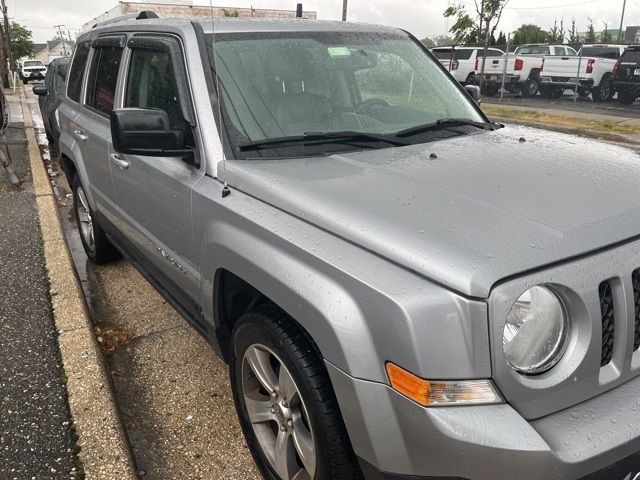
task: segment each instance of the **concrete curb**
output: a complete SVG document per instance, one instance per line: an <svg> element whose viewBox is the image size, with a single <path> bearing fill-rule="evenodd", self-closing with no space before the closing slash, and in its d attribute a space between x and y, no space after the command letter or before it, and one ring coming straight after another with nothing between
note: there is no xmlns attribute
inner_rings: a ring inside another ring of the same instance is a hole
<svg viewBox="0 0 640 480"><path fill-rule="evenodd" d="M70 409L81 449L79 455L87 479L137 479L138 477L121 420L105 361L94 336L93 327L62 229L56 199L42 161L40 150L36 140L31 114L23 91L19 91L28 145L28 151L43 243L45 261L49 279L54 321L59 334L58 340L63 367L67 378L66 384Z"/></svg>
<svg viewBox="0 0 640 480"><path fill-rule="evenodd" d="M491 120L496 122L526 126L563 133L589 138L619 143L623 143L629 145L640 145L639 141L630 138L622 134L611 133L566 126L526 120L517 119L505 117L490 116Z"/></svg>

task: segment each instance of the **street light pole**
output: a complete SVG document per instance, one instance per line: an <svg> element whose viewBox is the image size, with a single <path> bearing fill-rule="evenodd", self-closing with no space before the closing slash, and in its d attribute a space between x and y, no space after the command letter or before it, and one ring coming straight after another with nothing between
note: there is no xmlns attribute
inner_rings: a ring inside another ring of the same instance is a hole
<svg viewBox="0 0 640 480"><path fill-rule="evenodd" d="M620 26L618 36L618 43L620 43L622 35L622 32L624 17L626 6L626 0L623 0L623 6L621 15Z"/></svg>
<svg viewBox="0 0 640 480"><path fill-rule="evenodd" d="M346 21L347 19L347 6L348 0L343 0L342 17L342 21Z"/></svg>

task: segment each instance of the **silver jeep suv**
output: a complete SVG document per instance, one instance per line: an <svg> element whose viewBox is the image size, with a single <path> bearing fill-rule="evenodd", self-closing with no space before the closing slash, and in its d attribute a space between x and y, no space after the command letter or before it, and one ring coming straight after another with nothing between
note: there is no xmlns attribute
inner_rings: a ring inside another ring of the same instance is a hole
<svg viewBox="0 0 640 480"><path fill-rule="evenodd" d="M229 364L238 415L254 459L266 479L382 479L461 478L473 479L632 478L640 469L640 162L631 150L564 135L492 124L473 101L474 87L462 88L415 38L402 30L370 25L299 20L225 20L206 22L161 19L149 14L99 25L78 39L68 79L68 97L60 108L60 159L76 196L75 211L86 253L97 264L125 255Z"/></svg>

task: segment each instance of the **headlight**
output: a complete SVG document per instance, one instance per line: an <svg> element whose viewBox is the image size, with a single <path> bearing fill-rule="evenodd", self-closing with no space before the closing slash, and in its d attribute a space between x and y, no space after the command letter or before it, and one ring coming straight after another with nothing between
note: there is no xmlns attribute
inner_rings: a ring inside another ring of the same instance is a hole
<svg viewBox="0 0 640 480"><path fill-rule="evenodd" d="M551 368L560 360L566 348L569 325L565 309L561 301L549 288L542 286L534 286L523 293L514 304L508 316L503 332L503 348L506 360L516 371L525 374L536 374L544 372Z"/></svg>

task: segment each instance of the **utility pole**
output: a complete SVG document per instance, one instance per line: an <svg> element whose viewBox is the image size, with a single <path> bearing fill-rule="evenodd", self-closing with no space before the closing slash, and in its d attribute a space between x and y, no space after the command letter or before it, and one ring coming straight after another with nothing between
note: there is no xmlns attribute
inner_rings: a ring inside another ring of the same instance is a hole
<svg viewBox="0 0 640 480"><path fill-rule="evenodd" d="M65 26L64 24L59 24L61 25L55 25L52 27L57 28L58 28L59 36L60 40L61 39L63 47L63 52L64 56L67 56L66 45L66 41L61 29L61 28ZM5 0L1 0L3 1Z"/></svg>
<svg viewBox="0 0 640 480"><path fill-rule="evenodd" d="M619 32L618 37L618 43L622 42L621 41L622 35L622 31L624 18L626 6L626 0L623 0L623 6L621 16Z"/></svg>
<svg viewBox="0 0 640 480"><path fill-rule="evenodd" d="M1 0L2 8L2 14L4 17L4 31L6 39L5 44L6 49L7 47L7 59L12 67L13 69L13 54L11 51L11 30L9 30L9 17L7 14L7 7L5 4L4 0Z"/></svg>
<svg viewBox="0 0 640 480"><path fill-rule="evenodd" d="M348 0L343 0L342 17L342 21L346 21L347 19L347 6Z"/></svg>

